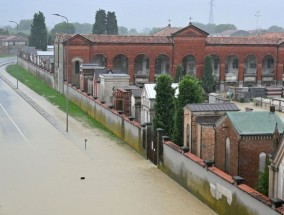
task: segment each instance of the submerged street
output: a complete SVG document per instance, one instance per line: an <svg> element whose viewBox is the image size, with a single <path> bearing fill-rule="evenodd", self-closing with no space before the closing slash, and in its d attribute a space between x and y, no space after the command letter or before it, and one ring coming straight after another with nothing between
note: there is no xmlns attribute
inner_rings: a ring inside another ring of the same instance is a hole
<svg viewBox="0 0 284 215"><path fill-rule="evenodd" d="M84 127L81 123L70 117L69 122L69 132L65 133L65 114L42 98L19 83L19 90L25 94L43 109L41 113L24 100L17 92L0 79L0 170L1 174L0 181L0 215L56 215L101 214L156 214L171 214L210 215L215 213L175 182L159 170L151 163L140 156L126 145L116 142L100 131ZM15 80L6 74L3 65L0 69L0 74L5 76L14 84ZM85 151L85 138L87 147Z"/></svg>

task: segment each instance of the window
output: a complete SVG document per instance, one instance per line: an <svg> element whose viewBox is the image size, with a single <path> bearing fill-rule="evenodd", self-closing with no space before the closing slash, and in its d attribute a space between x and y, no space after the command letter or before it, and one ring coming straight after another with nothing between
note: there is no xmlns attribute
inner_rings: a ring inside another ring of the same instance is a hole
<svg viewBox="0 0 284 215"><path fill-rule="evenodd" d="M77 61L75 63L75 74L81 73L80 72L80 63L81 62Z"/></svg>
<svg viewBox="0 0 284 215"><path fill-rule="evenodd" d="M250 63L250 67L251 69L255 69L256 67L256 63Z"/></svg>
<svg viewBox="0 0 284 215"><path fill-rule="evenodd" d="M266 159L266 154L263 152L259 154L259 172L263 172L262 173L265 171Z"/></svg>
<svg viewBox="0 0 284 215"><path fill-rule="evenodd" d="M274 63L274 62L273 58L268 58L267 61L267 68L272 68Z"/></svg>
<svg viewBox="0 0 284 215"><path fill-rule="evenodd" d="M225 153L225 172L226 172L228 173L230 169L230 140L227 136L226 140Z"/></svg>
<svg viewBox="0 0 284 215"><path fill-rule="evenodd" d="M219 63L218 59L214 59L214 70L217 70L219 65Z"/></svg>
<svg viewBox="0 0 284 215"><path fill-rule="evenodd" d="M233 59L233 69L238 69L238 59Z"/></svg>

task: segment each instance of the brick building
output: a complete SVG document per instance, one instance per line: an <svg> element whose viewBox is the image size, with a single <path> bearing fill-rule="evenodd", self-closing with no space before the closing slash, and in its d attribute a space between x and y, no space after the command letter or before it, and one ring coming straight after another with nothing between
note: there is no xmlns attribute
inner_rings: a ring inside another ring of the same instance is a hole
<svg viewBox="0 0 284 215"><path fill-rule="evenodd" d="M272 33L254 36L238 37L216 37L210 36L205 32L190 23L189 25L181 29L169 26L157 33L151 36L129 36L107 35L73 35L57 34L55 41L55 71L57 75L59 85L66 79L74 84L79 84L79 77L76 73L76 65L81 64L94 63L112 70L119 70L129 75L131 83L150 83L154 82L155 76L164 73L175 74L177 65L182 64L186 73L195 75L198 79L202 78L204 60L206 56L211 55L213 68L216 83L221 91L225 90L227 86L231 85L238 86L283 86L283 81L282 76L283 72L284 52L284 33ZM58 86L59 90L64 88Z"/></svg>
<svg viewBox="0 0 284 215"><path fill-rule="evenodd" d="M196 155L204 160L210 160L214 161L215 143L215 131L214 126L218 119L228 111L239 111L239 108L233 103L213 103L209 104L205 103L203 104L189 104L184 107L184 146L188 146L191 153Z"/></svg>
<svg viewBox="0 0 284 215"><path fill-rule="evenodd" d="M258 182L259 172L264 171L266 160L268 155L273 153L276 144L277 146L283 134L284 125L277 113L265 111L267 112L229 112L216 123L216 139L215 154L219 156L215 156L215 166L233 176L240 176L245 179L245 183L251 187L255 188Z"/></svg>

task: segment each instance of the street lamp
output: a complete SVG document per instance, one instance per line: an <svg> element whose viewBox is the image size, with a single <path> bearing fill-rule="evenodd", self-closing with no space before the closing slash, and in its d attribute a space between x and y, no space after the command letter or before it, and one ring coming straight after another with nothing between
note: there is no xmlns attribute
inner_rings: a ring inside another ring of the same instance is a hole
<svg viewBox="0 0 284 215"><path fill-rule="evenodd" d="M68 124L69 110L69 106L68 91L68 87L69 89L68 84L68 49L67 51L68 45L68 40L67 38L66 47L66 74L67 83L66 98L66 132L68 132ZM65 19L66 19L66 23L68 24L68 20L67 17L64 16L57 13L55 14L51 14L53 15L61 17ZM64 84L63 85L63 90L64 88ZM64 79L63 82L64 83Z"/></svg>
<svg viewBox="0 0 284 215"><path fill-rule="evenodd" d="M16 47L17 51L16 52L17 58L17 62L16 60L18 66L18 41L19 43L18 38L18 23L14 21L8 21L15 24L16 24L17 28L15 29L17 29L16 36L17 34ZM18 90L18 74L17 72L16 81L16 87Z"/></svg>

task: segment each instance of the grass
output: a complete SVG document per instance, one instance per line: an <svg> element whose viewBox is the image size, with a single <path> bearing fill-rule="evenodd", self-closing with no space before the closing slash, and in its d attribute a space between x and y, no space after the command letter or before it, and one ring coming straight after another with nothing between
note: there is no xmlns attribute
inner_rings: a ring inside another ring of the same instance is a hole
<svg viewBox="0 0 284 215"><path fill-rule="evenodd" d="M0 54L0 58L13 57L16 55L8 54Z"/></svg>
<svg viewBox="0 0 284 215"><path fill-rule="evenodd" d="M37 78L27 71L21 67L17 65L9 65L7 68L7 72L12 76L18 79L18 81L22 83L38 94L44 97L51 103L56 106L63 111L66 112L66 99L65 95L52 88L47 85L41 80ZM96 128L109 134L113 137L115 137L113 133L109 131L106 127L97 121L85 112L78 106L69 100L69 115L82 122L86 125L92 128Z"/></svg>

